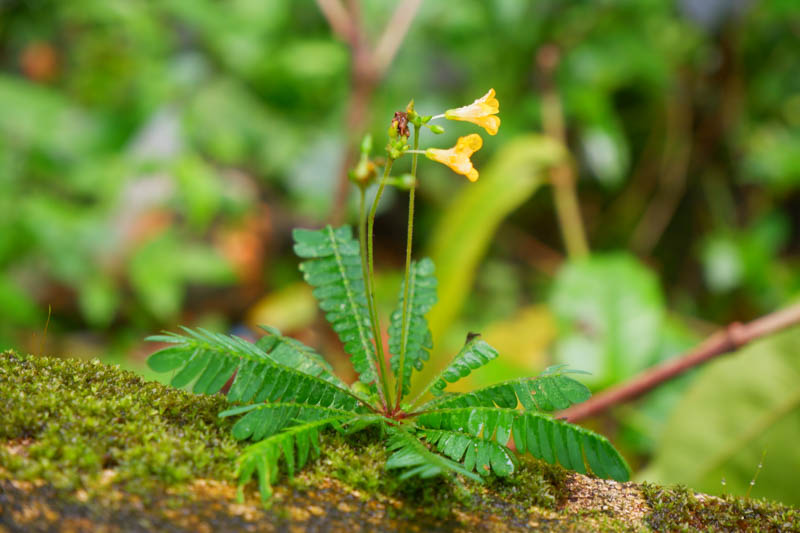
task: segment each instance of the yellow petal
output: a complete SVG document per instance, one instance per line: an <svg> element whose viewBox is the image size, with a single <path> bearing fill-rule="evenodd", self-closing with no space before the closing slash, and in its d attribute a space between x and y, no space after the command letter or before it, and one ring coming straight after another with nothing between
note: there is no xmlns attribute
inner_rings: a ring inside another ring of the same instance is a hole
<svg viewBox="0 0 800 533"><path fill-rule="evenodd" d="M453 120L458 120L470 122L478 125L482 127L491 135L495 135L500 125L500 119L496 115L499 111L499 102L495 96L495 90L492 88L482 97L476 100L470 105L445 111L445 118Z"/></svg>
<svg viewBox="0 0 800 533"><path fill-rule="evenodd" d="M479 175L477 170L473 166L470 158L473 153L481 148L483 143L482 138L476 134L471 134L467 136L460 137L454 147L447 149L442 149L430 148L425 152L428 158L444 164L449 167L455 172L463 175L473 182L477 180Z"/></svg>

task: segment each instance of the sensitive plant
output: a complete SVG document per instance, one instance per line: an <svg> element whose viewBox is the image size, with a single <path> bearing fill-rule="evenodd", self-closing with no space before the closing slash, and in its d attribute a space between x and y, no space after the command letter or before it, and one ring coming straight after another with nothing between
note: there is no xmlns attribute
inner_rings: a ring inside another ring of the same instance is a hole
<svg viewBox="0 0 800 533"><path fill-rule="evenodd" d="M237 470L241 488L256 474L262 496L268 500L282 464L290 477L320 451L319 433L328 427L347 435L376 425L390 453L385 468L400 470L400 479L458 474L478 482L491 473L501 477L512 475L518 467L517 453L525 453L575 471L623 481L628 479L629 467L605 437L553 417L554 412L589 399L589 389L568 375L577 372L561 366L551 367L540 375L503 382L468 393L447 391L447 387L498 357L498 352L476 334L469 334L462 348L432 380L415 391L411 377L423 368L433 344L425 316L437 301L435 267L430 259L411 260L418 156L423 154L474 181L480 177L469 157L483 145L478 133L459 138L454 148L419 150L420 133L424 128L439 134L444 128L432 123L441 118L475 123L494 136L500 125L498 102L492 90L472 104L431 117L417 114L412 103L392 118L384 160L371 159L371 138L362 142L360 160L349 176L361 193L358 240L349 226L294 230L294 250L303 261L300 267L329 323L340 339L360 379L349 386L336 376L327 361L311 348L265 325L264 334L255 344L234 336L183 328L184 334L169 333L148 339L172 344L149 357L149 367L160 372L175 372L170 383L178 388L192 384L192 391L211 395L226 388L231 408L219 414L223 417L239 416L232 429L235 439L252 441L239 458ZM387 185L408 190L409 200L405 274L388 328L388 353L384 346L374 287L373 232L376 209ZM407 155L412 158L410 175L392 176L393 162ZM365 193L376 181L379 164L384 170L368 214Z"/></svg>

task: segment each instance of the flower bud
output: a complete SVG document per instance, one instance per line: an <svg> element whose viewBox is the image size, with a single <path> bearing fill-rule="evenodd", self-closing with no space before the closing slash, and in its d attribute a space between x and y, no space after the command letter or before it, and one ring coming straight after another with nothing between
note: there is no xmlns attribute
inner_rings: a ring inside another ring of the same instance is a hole
<svg viewBox="0 0 800 533"><path fill-rule="evenodd" d="M369 155L372 150L373 143L371 134L366 134L363 138L360 145L360 150L363 155Z"/></svg>
<svg viewBox="0 0 800 533"><path fill-rule="evenodd" d="M416 181L414 177L409 173L404 173L397 179L397 183L396 185L398 189L405 190L409 190L415 186Z"/></svg>

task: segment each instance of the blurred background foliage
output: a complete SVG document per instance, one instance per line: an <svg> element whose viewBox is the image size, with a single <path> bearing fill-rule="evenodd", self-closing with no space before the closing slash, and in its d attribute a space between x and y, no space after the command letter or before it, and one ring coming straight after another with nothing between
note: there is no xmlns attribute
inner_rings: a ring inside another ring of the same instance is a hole
<svg viewBox="0 0 800 533"><path fill-rule="evenodd" d="M318 226L335 217L353 222L353 199L338 191L355 139L370 131L381 145L390 116L414 97L418 111L432 114L470 102L494 86L501 102L502 128L474 158L483 177L472 187L440 165L422 165L415 246L438 261L441 304L431 319L436 339L433 367L462 342L466 331L481 331L505 356L472 379L472 385L538 371L555 361L592 371L586 382L598 391L694 345L720 325L761 315L797 299L800 283L800 15L796 0L600 0L589 2L502 0L423 1L385 75L364 79L354 48L334 34L315 2L284 0L0 0L0 347L79 357L97 356L143 372L144 335L181 323L249 335L258 323L270 324L323 350L344 377L353 375L299 275L290 246L290 228ZM755 493L798 505L800 334L797 330L760 342L661 387L643 399L588 422L611 437L647 480L686 483L709 492L743 494L766 451ZM567 158L561 144L546 136L548 95L557 97L592 255L567 258L546 168ZM377 224L380 295L388 314L402 269L406 206L402 194L387 195ZM359 1L363 42L378 42L396 4L385 0ZM423 137L423 146L448 146L469 126L449 122L445 135ZM393 18L386 31L403 35Z"/></svg>

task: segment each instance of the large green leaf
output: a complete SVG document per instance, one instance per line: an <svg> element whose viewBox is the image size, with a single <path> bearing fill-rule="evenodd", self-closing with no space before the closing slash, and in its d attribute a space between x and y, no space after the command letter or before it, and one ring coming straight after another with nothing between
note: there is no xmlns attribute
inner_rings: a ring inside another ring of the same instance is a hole
<svg viewBox="0 0 800 533"><path fill-rule="evenodd" d="M294 229L293 235L295 242L294 250L299 257L308 259L299 265L306 281L315 288L313 292L328 320L344 345L345 351L351 355L351 361L362 382L371 383L376 380L378 366L369 316L358 241L354 240L349 225L334 229L328 226L321 230Z"/></svg>
<svg viewBox="0 0 800 533"><path fill-rule="evenodd" d="M192 390L196 393L213 394L218 393L235 373L235 378L228 392L228 401L236 402L292 401L335 408L354 409L359 399L340 381L332 376L316 360L306 361L307 355L300 357L289 357L284 351L286 342L277 342L265 347L255 345L235 336L228 336L200 329L194 330L183 328L187 335L183 336L172 333L150 337L146 340L168 343L172 345L151 355L146 364L156 372L176 371L170 383L173 387L183 387L193 382ZM276 355L267 350L277 351Z"/></svg>
<svg viewBox="0 0 800 533"><path fill-rule="evenodd" d="M649 366L656 358L664 311L664 299L656 276L628 254L617 253L605 255L595 255L566 264L557 275L551 296L551 306L557 320L560 334L556 347L556 357L559 362L591 372L585 381L589 386L600 387L622 380Z"/></svg>
<svg viewBox="0 0 800 533"><path fill-rule="evenodd" d="M570 406L587 400L591 393L585 385L563 374L567 372L559 368L550 368L538 377L520 378L499 383L467 393L457 393L441 396L425 404L421 409L452 407L485 406L497 406L503 408L516 408L519 404L526 410L551 412L556 410L565 409Z"/></svg>
<svg viewBox="0 0 800 533"><path fill-rule="evenodd" d="M800 504L797 475L800 470L800 352L800 327L789 331L755 343L732 355L724 356L708 365L691 385L667 423L653 461L640 478L659 483L681 483L706 493L744 495L765 451L763 466L751 495L774 499L796 505Z"/></svg>
<svg viewBox="0 0 800 533"><path fill-rule="evenodd" d="M502 220L527 201L544 181L545 170L565 157L565 149L556 142L540 135L525 135L505 144L481 173L480 178L476 183L465 185L461 193L452 200L442 216L430 241L429 254L437 266L439 281L438 291L440 302L431 312L428 317L434 341L438 341L459 313L465 299L470 292L477 268Z"/></svg>
<svg viewBox="0 0 800 533"><path fill-rule="evenodd" d="M527 452L552 464L558 463L567 468L585 474L588 466L598 477L627 481L630 475L629 467L621 456L605 438L586 429L537 412L525 412L512 409L483 406L453 408L435 408L420 415L417 420L420 426L436 430L442 429L463 432L488 440L492 440L505 447L512 436L517 449L521 454Z"/></svg>

